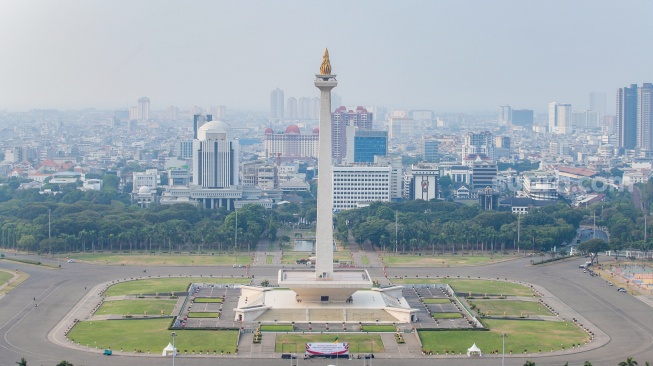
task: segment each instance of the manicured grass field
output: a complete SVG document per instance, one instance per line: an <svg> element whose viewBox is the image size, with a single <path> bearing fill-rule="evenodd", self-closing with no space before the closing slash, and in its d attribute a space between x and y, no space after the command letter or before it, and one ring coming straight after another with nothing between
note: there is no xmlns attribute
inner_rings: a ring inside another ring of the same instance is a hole
<svg viewBox="0 0 653 366"><path fill-rule="evenodd" d="M437 278L405 278L401 279L392 279L392 284L448 284L457 292L479 294L517 296L533 297L534 292L528 287L514 283L500 281L465 279Z"/></svg>
<svg viewBox="0 0 653 366"><path fill-rule="evenodd" d="M363 325L362 330L362 331L367 332L395 332L396 330L395 326L389 325Z"/></svg>
<svg viewBox="0 0 653 366"><path fill-rule="evenodd" d="M291 325L261 325L260 328L261 331L274 332L292 332L293 330L293 326Z"/></svg>
<svg viewBox="0 0 653 366"><path fill-rule="evenodd" d="M448 254L432 256L433 255L404 255L387 253L383 258L384 264L390 267L438 267L461 266L468 266L488 264L515 258L513 255L454 255Z"/></svg>
<svg viewBox="0 0 653 366"><path fill-rule="evenodd" d="M361 258L362 260L362 264L365 266L369 265L369 258L365 255L364 254Z"/></svg>
<svg viewBox="0 0 653 366"><path fill-rule="evenodd" d="M87 345L94 348L129 351L140 350L144 353L150 352L155 355L160 355L163 349L171 340L171 333L168 329L171 319L148 319L144 320L128 320L84 321L77 323L68 336L70 340L85 346ZM218 331L200 330L176 330L175 345L181 353L195 351L211 352L216 351L219 355L220 351L235 353L237 345L238 330L222 330Z"/></svg>
<svg viewBox="0 0 653 366"><path fill-rule="evenodd" d="M432 313L433 318L438 319L456 319L461 318L464 316L462 314L458 313Z"/></svg>
<svg viewBox="0 0 653 366"><path fill-rule="evenodd" d="M0 285L4 284L12 278L13 278L13 274L0 270Z"/></svg>
<svg viewBox="0 0 653 366"><path fill-rule="evenodd" d="M505 313L507 316L536 315L543 315L548 316L553 315L548 309L539 302L527 301L497 300L488 300L476 299L474 300L468 300L469 305L473 304L477 306L477 312L485 314L489 311L491 316L501 316Z"/></svg>
<svg viewBox="0 0 653 366"><path fill-rule="evenodd" d="M452 302L447 298L425 298L427 299L422 299L425 304L447 304Z"/></svg>
<svg viewBox="0 0 653 366"><path fill-rule="evenodd" d="M338 343L349 342L349 347L350 353L380 353L385 351L380 335L364 334L347 334L277 334L276 339L275 352L296 353L303 353L305 349L305 344L319 342L332 343L338 336Z"/></svg>
<svg viewBox="0 0 653 366"><path fill-rule="evenodd" d="M311 256L313 256L314 255L308 252L288 252L284 251L283 254L281 261L282 264L296 264L296 261L300 259L307 259Z"/></svg>
<svg viewBox="0 0 653 366"><path fill-rule="evenodd" d="M266 258L266 264L273 264L273 262L274 256L270 255L267 255Z"/></svg>
<svg viewBox="0 0 653 366"><path fill-rule="evenodd" d="M502 333L506 333L505 346L506 352L521 353L525 350L529 353L536 353L540 350L544 353L554 350L561 350L563 345L568 350L575 344L584 343L589 340L588 336L572 323L523 320L494 320L484 320L491 331L418 331L424 350L442 354L446 351L465 354L467 349L474 343L486 354L495 351L501 352L502 346Z"/></svg>
<svg viewBox="0 0 653 366"><path fill-rule="evenodd" d="M124 254L110 253L102 254L98 253L90 254L79 253L69 255L77 261L91 262L103 264L118 265L122 264L129 265L155 265L178 266L190 266L194 265L201 266L229 266L235 264L241 264L246 265L252 263L252 255L245 252L216 255L161 254L157 253L152 255L146 254Z"/></svg>
<svg viewBox="0 0 653 366"><path fill-rule="evenodd" d="M8 293L18 286L28 278L30 277L27 273L18 271L18 272L14 271L8 272L1 270L0 271L0 275L4 274L8 274L9 276L6 280L2 281L0 281L0 284L4 284L8 279L12 278L13 273L14 273L18 274L18 278L10 284L7 285L1 289L0 290L0 295L3 295Z"/></svg>
<svg viewBox="0 0 653 366"><path fill-rule="evenodd" d="M155 278L138 280L122 282L111 286L105 291L105 296L115 296L130 295L149 294L179 292L186 292L191 282L203 282L221 284L248 284L250 279L241 278L219 277L213 278L201 277L176 278L173 277L169 278Z"/></svg>
<svg viewBox="0 0 653 366"><path fill-rule="evenodd" d="M194 301L196 303L223 303L223 302L222 298L195 298Z"/></svg>
<svg viewBox="0 0 653 366"><path fill-rule="evenodd" d="M189 312L188 315L189 318L217 318L219 317L219 313L215 312Z"/></svg>
<svg viewBox="0 0 653 366"><path fill-rule="evenodd" d="M177 301L178 300L146 300L125 300L105 301L95 314L96 315L108 315L112 314L121 315L141 315L146 313L149 315L170 315Z"/></svg>

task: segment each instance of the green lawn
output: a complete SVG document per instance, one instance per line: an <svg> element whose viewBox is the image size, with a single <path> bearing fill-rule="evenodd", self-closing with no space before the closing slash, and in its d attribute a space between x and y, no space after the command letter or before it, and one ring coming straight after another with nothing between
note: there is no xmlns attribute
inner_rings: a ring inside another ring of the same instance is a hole
<svg viewBox="0 0 653 366"><path fill-rule="evenodd" d="M105 296L112 296L149 294L177 292L186 292L191 282L201 282L221 284L248 284L250 279L240 278L234 278L224 277L214 278L201 277L176 278L173 277L169 278L155 278L138 280L122 282L111 286L105 291Z"/></svg>
<svg viewBox="0 0 653 366"><path fill-rule="evenodd" d="M219 318L219 313L215 312L189 312L188 315L189 318Z"/></svg>
<svg viewBox="0 0 653 366"><path fill-rule="evenodd" d="M529 287L519 284L507 282L499 281L472 279L433 278L405 278L401 279L392 279L392 284L448 284L457 292L477 294L485 294L499 296L499 295L518 296L532 297L534 293Z"/></svg>
<svg viewBox="0 0 653 366"><path fill-rule="evenodd" d="M292 325L261 325L260 328L261 331L274 332L291 332L294 330Z"/></svg>
<svg viewBox="0 0 653 366"><path fill-rule="evenodd" d="M367 332L395 332L396 330L395 326L389 325L363 325L362 327L362 331Z"/></svg>
<svg viewBox="0 0 653 366"><path fill-rule="evenodd" d="M450 302L452 301L447 298L426 298L421 300L426 304L447 304L452 303Z"/></svg>
<svg viewBox="0 0 653 366"><path fill-rule="evenodd" d="M170 315L177 301L178 300L142 300L125 300L105 301L95 314L96 315L109 315L113 314L120 315L126 315L130 314L135 315L142 315L146 313L149 315Z"/></svg>
<svg viewBox="0 0 653 366"><path fill-rule="evenodd" d="M68 334L69 339L82 345L104 349L131 351L137 350L159 356L164 348L171 342L171 333L168 329L171 319L148 319L140 320L81 321ZM211 352L216 351L219 355L220 351L235 353L238 337L238 330L219 331L199 330L176 330L175 345L181 353L195 351Z"/></svg>
<svg viewBox="0 0 653 366"><path fill-rule="evenodd" d="M307 259L312 256L314 256L314 255L308 252L287 252L285 250L281 260L282 265L283 264L296 264L296 261L300 259Z"/></svg>
<svg viewBox="0 0 653 366"><path fill-rule="evenodd" d="M4 284L12 278L13 278L13 274L12 273L1 270L0 271L0 285Z"/></svg>
<svg viewBox="0 0 653 366"><path fill-rule="evenodd" d="M513 255L454 255L448 254L432 256L433 255L404 255L388 253L383 257L384 264L390 267L438 267L461 266L470 266L488 264L515 258Z"/></svg>
<svg viewBox="0 0 653 366"><path fill-rule="evenodd" d="M77 261L116 265L155 265L178 266L190 266L194 265L201 266L229 266L235 264L241 264L246 265L252 263L252 255L244 252L234 253L215 255L163 254L159 253L151 255L147 254L126 254L110 253L102 254L98 253L90 254L78 253L69 255Z"/></svg>
<svg viewBox="0 0 653 366"><path fill-rule="evenodd" d="M193 301L196 303L223 303L223 299L221 298L195 298Z"/></svg>
<svg viewBox="0 0 653 366"><path fill-rule="evenodd" d="M306 343L325 342L325 343L334 342L335 338L338 337L338 343L349 342L349 347L350 353L381 353L385 351L380 335L364 334L300 334L277 334L276 339L275 352L282 353L304 353Z"/></svg>
<svg viewBox="0 0 653 366"><path fill-rule="evenodd" d="M266 258L266 264L273 264L273 262L274 256L270 255L267 255Z"/></svg>
<svg viewBox="0 0 653 366"><path fill-rule="evenodd" d="M433 318L438 319L458 319L463 317L464 316L460 313L432 313Z"/></svg>
<svg viewBox="0 0 653 366"><path fill-rule="evenodd" d="M362 264L365 266L369 265L369 258L365 255L364 255L360 258L362 258Z"/></svg>
<svg viewBox="0 0 653 366"><path fill-rule="evenodd" d="M497 300L488 300L476 299L467 301L471 305L473 304L477 306L477 312L480 314L485 314L489 311L491 316L501 316L505 314L507 316L512 316L543 315L548 316L553 315L546 307L539 302L529 301Z"/></svg>
<svg viewBox="0 0 653 366"><path fill-rule="evenodd" d="M567 350L574 344L584 343L589 340L589 336L571 323L522 320L494 320L483 320L491 331L418 331L424 350L442 354L447 350L465 354L467 349L474 343L486 354L495 351L501 352L502 346L502 333L506 333L505 346L506 354L511 350L515 353L522 353L525 349L529 353L536 353L540 350L544 353L554 350L561 350L563 345Z"/></svg>

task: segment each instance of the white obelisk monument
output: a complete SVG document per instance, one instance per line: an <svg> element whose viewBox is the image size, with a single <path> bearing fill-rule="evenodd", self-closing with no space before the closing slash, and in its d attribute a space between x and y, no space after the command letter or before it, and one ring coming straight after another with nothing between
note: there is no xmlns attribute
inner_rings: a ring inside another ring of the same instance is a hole
<svg viewBox="0 0 653 366"><path fill-rule="evenodd" d="M317 224L316 231L316 256L315 273L318 278L328 279L333 277L333 195L332 140L331 111L331 90L337 86L336 75L331 74L331 68L328 51L326 48L320 70L320 74L316 74L315 85L320 91L319 137L318 164Z"/></svg>

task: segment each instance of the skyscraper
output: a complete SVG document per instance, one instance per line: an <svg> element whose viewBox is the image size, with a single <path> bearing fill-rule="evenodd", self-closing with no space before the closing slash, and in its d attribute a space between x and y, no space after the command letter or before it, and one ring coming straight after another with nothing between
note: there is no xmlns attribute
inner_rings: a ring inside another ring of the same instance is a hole
<svg viewBox="0 0 653 366"><path fill-rule="evenodd" d="M363 107L359 105L354 112L354 110L349 110L345 107L341 106L331 113L331 123L332 149L333 147L332 155L333 159L339 163L345 157L347 150L347 126L354 126L361 130L371 130L373 122L373 114Z"/></svg>
<svg viewBox="0 0 653 366"><path fill-rule="evenodd" d="M500 105L499 120L499 125L501 126L510 125L512 122L512 108L508 105L502 105L501 107Z"/></svg>
<svg viewBox="0 0 653 366"><path fill-rule="evenodd" d="M462 155L463 159L473 154L482 154L486 155L489 159L494 160L494 137L492 133L488 131L485 131L480 133L474 133L470 132L464 136L464 144L462 147Z"/></svg>
<svg viewBox="0 0 653 366"><path fill-rule="evenodd" d="M645 151L649 152L653 151L653 111L652 107L653 95L653 83L644 83L642 87L638 88L637 103L637 119L638 141L638 147Z"/></svg>
<svg viewBox="0 0 653 366"><path fill-rule="evenodd" d="M271 92L270 97L270 120L284 120L284 91L277 88Z"/></svg>
<svg viewBox="0 0 653 366"><path fill-rule="evenodd" d="M289 97L287 100L285 115L286 119L291 120L296 120L297 118L297 99L294 97Z"/></svg>
<svg viewBox="0 0 653 366"><path fill-rule="evenodd" d="M150 99L146 97L142 97L138 99L137 110L137 116L136 116L138 120L149 120L150 116Z"/></svg>
<svg viewBox="0 0 653 366"><path fill-rule="evenodd" d="M205 123L213 121L212 120L212 116L211 114L207 114L206 116L198 114L193 115L193 139L197 139L198 137L198 132L199 128L203 126Z"/></svg>
<svg viewBox="0 0 653 366"><path fill-rule="evenodd" d="M527 126L529 127L533 125L534 115L533 110L523 109L519 110L512 110L512 126Z"/></svg>
<svg viewBox="0 0 653 366"><path fill-rule="evenodd" d="M629 149L634 149L637 145L637 84L631 84L630 87L619 88L617 92L617 103L616 107L617 115L617 123L618 145L620 148Z"/></svg>
<svg viewBox="0 0 653 366"><path fill-rule="evenodd" d="M568 134L572 132L571 108L571 104L561 104L557 102L550 102L549 105L549 112L548 116L549 124L548 132L555 134Z"/></svg>
<svg viewBox="0 0 653 366"><path fill-rule="evenodd" d="M197 139L193 140L193 183L203 188L227 188L239 185L239 145L238 140L234 140L231 135L231 130L229 125L220 121L212 121L204 124L198 130Z"/></svg>
<svg viewBox="0 0 653 366"><path fill-rule="evenodd" d="M591 92L589 98L590 99L589 104L589 110L597 112L599 116L599 120L606 115L606 92Z"/></svg>

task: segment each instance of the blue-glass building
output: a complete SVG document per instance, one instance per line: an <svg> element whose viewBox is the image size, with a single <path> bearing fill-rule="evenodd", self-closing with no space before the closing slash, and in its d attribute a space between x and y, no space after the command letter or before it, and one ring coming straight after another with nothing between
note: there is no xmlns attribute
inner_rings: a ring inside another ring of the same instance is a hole
<svg viewBox="0 0 653 366"><path fill-rule="evenodd" d="M359 130L355 130L353 151L354 155L353 163L374 163L374 156L387 156L387 147L388 135L387 131Z"/></svg>

